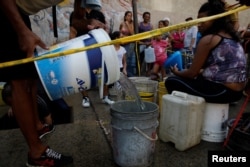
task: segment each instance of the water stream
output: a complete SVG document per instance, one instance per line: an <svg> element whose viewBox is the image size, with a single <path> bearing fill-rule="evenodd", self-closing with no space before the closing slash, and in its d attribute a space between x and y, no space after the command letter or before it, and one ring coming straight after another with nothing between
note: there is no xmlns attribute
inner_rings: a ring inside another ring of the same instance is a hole
<svg viewBox="0 0 250 167"><path fill-rule="evenodd" d="M115 88L117 92L118 101L119 100L125 100L123 99L130 100L134 100L139 109L138 110L138 111L142 112L146 110L146 106L145 105L142 101L135 86L132 82L132 81L128 79L129 78L122 73L120 74L120 78L115 84Z"/></svg>

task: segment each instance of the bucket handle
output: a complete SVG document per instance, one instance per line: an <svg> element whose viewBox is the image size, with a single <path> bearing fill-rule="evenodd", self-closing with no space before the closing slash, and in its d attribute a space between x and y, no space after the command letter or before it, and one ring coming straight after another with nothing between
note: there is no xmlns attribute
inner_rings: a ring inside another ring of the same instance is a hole
<svg viewBox="0 0 250 167"><path fill-rule="evenodd" d="M188 94L183 92L177 91L173 91L172 94L174 96L182 98L187 99Z"/></svg>
<svg viewBox="0 0 250 167"><path fill-rule="evenodd" d="M155 139L152 138L139 129L140 128L134 127L134 129L146 138L151 141L155 141L158 140L158 136L156 132L156 136Z"/></svg>

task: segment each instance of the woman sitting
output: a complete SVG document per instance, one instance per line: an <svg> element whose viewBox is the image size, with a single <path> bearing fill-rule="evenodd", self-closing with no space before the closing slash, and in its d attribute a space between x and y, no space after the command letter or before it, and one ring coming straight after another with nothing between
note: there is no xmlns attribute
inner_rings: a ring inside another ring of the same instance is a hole
<svg viewBox="0 0 250 167"><path fill-rule="evenodd" d="M231 19L228 16L214 20L207 21L199 24L199 30L202 34L202 37L199 42L197 48L192 64L189 69L179 71L177 67L173 66L171 69L174 76L169 77L165 82L165 86L170 94L174 90L185 92L190 94L202 97L208 102L215 103L229 103L237 101L241 99L243 91L245 87L247 78L246 77L246 57L243 49L240 43L240 39L232 24L228 19ZM224 3L219 0L210 0L201 6L198 13L198 18L210 16L225 12L224 7Z"/></svg>

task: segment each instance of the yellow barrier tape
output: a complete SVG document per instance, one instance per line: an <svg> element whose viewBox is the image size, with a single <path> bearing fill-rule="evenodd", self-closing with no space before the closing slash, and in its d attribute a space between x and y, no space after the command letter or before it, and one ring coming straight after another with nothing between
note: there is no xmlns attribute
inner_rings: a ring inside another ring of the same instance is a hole
<svg viewBox="0 0 250 167"><path fill-rule="evenodd" d="M234 13L248 9L249 7L244 5L234 9L228 11L224 13L208 17L206 17L185 22L179 24L173 25L166 27L149 31L118 39L106 42L90 45L92 46L83 47L76 49L71 49L55 53L52 53L37 57L23 58L25 59L16 60L3 63L0 63L0 68L8 67L27 63L37 61L44 59L57 57L62 56L67 56L76 53L96 48L119 43L122 44L138 41L144 39L151 38L155 36L160 35L164 33L182 28L188 27L199 24L199 23L203 22L220 18Z"/></svg>

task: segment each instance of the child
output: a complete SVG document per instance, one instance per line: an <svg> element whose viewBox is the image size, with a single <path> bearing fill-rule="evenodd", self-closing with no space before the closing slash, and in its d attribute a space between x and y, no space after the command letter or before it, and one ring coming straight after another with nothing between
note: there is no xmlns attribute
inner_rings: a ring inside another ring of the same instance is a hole
<svg viewBox="0 0 250 167"><path fill-rule="evenodd" d="M118 44L114 44L115 49L117 53L119 63L120 71L121 72L125 75L127 75L126 66L127 68L126 57L126 51L124 47L117 43ZM116 31L112 33L111 36L111 40L113 40L117 39L121 37L121 35L119 31Z"/></svg>
<svg viewBox="0 0 250 167"><path fill-rule="evenodd" d="M168 43L167 41L162 39L162 35L158 35L160 36L156 36L155 39L152 40L151 44L153 48L154 48L156 61L154 63L151 74L150 78L153 80L158 80L159 76L158 75L159 69L161 72L161 74L162 78L166 77L166 72L163 66L163 65L167 58L167 54L166 50L168 45Z"/></svg>

